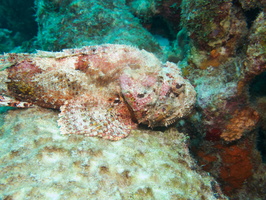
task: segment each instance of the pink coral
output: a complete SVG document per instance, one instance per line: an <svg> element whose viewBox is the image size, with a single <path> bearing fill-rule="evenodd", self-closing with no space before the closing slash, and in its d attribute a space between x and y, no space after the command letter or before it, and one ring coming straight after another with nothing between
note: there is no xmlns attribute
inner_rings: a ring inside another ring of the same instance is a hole
<svg viewBox="0 0 266 200"><path fill-rule="evenodd" d="M6 88L1 87L3 95L14 97L16 100L29 102L43 107L52 108L61 110L60 117L58 123L63 134L80 134L88 136L96 136L112 140L118 140L127 136L132 129L136 128L137 123L147 124L151 127L158 126L166 126L189 113L195 102L195 91L191 84L181 76L180 71L176 65L168 62L163 65L153 54L129 46L121 45L103 45L99 46L84 47L80 49L68 49L61 52L41 52L31 55L25 55L23 60L23 54L12 55L20 59L13 59L8 68L2 72L2 80L6 80ZM7 59L5 58L5 68L7 64Z"/></svg>

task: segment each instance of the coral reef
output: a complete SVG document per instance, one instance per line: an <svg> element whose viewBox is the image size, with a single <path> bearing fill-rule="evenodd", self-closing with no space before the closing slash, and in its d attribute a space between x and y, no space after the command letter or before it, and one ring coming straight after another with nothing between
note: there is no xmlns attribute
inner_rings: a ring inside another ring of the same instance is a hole
<svg viewBox="0 0 266 200"><path fill-rule="evenodd" d="M184 74L191 82L195 87L197 94L196 108L194 114L190 119L179 124L179 130L185 131L190 133L193 139L191 148L205 170L209 172L220 181L223 191L228 195L234 199L249 199L247 198L239 198L245 196L239 192L243 192L242 188L246 188L245 193L253 192L248 190L248 185L253 185L250 181L255 180L253 172L256 171L259 166L263 165L256 144L258 139L263 141L264 131L263 126L264 115L262 110L265 87L261 80L259 84L254 85L252 80L264 73L266 69L265 33L265 1L213 1L195 0L197 1L182 1L182 23L189 33L190 43L191 48L188 57L187 62L183 65L182 70ZM258 199L266 199L265 194L261 195ZM257 188L256 191L262 191L262 188ZM266 143L261 142L260 147L266 149L261 145ZM258 195L254 191L254 197ZM264 75L259 78L263 79Z"/></svg>
<svg viewBox="0 0 266 200"><path fill-rule="evenodd" d="M241 3L225 1L219 3L209 2L199 0L194 3L186 1L182 2L182 22L189 32L191 41L191 50L188 59L188 65L182 68L184 75L193 83L198 94L197 103L200 119L195 117L192 119L194 126L197 126L202 133L207 138L217 139L222 138L232 141L238 139L244 134L241 133L251 131L257 127L258 116L254 118L253 128L242 126L242 131L238 131L238 137L235 131L231 139L225 136L232 132L232 125L228 125L230 121L237 122L236 112L244 112L249 106L248 110L252 109L249 100L248 88L251 81L255 76L260 74L265 71L265 26L265 17L263 12L258 13L257 17L251 24L249 31L245 17L245 13L241 9ZM210 26L203 26L200 24L206 24L207 21L211 21ZM248 42L242 44L244 38L248 38ZM217 9L222 9L224 12L216 12ZM247 121L250 116L248 111L246 117ZM213 31L217 32L217 35L212 35Z"/></svg>
<svg viewBox="0 0 266 200"><path fill-rule="evenodd" d="M117 139L128 135L130 131L136 132L138 123L146 124L150 126L167 125L177 120L173 116L181 117L187 114L186 108L172 109L172 99L178 100L181 106L184 90L183 84L176 84L180 73L169 61L177 63L183 74L197 90L196 108L190 117L180 121L177 126L181 132L189 133L191 140L191 148L203 169L211 173L221 184L222 189L233 200L257 199L262 200L266 199L265 188L265 166L261 163L266 160L265 95L266 45L265 37L266 33L266 0L226 0L220 1L192 0L129 0L125 1L67 0L32 0L24 4L24 1L4 0L0 7L1 14L0 25L0 51L8 52L31 52L36 49L55 51L65 48L72 48L88 45L96 45L104 43L129 44L152 52L165 63L157 75L164 78L154 80L153 70L150 75L139 73L140 64L133 64L122 72L111 71L107 79L101 76L97 80L97 90L86 94L82 90L88 91L88 86L83 82L77 81L75 77L86 80L85 70L91 63L87 57L78 53L72 57L76 69L69 69L69 73L53 70L45 74L51 78L55 76L59 78L44 89L54 86L52 96L60 94L61 98L56 100L47 96L49 103L38 99L38 104L45 107L61 108L60 121L62 132L75 131L80 134L86 134L83 130L97 134L102 137L109 138L103 133L96 130L114 130L112 125L122 134L113 136ZM3 70L13 65L19 67L23 73L27 71L29 82L9 83L9 88L17 88L19 95L15 95L17 99L11 99L6 96L0 96L1 105L21 107L35 107L32 103L36 103L36 94L40 96L41 92L34 87L28 87L32 85L31 77L39 71L39 66L30 63L34 58L29 54L7 54L1 56L0 65ZM66 58L60 53L40 52L36 55L51 61L55 59L65 65ZM8 90L6 83L8 79L8 69L0 73L0 88L2 94ZM115 95L107 96L106 82L115 73L110 86ZM28 16L34 10L38 27L37 35L36 23L29 25L33 15ZM156 98L156 112L147 103ZM35 9L26 10L25 6L35 1ZM23 38L27 40L36 34L37 36L17 47ZM99 96L106 96L106 101L91 96L95 93ZM15 69L11 75L22 80L23 75L16 75ZM95 79L99 75L97 71L90 71ZM21 92L31 103L22 101ZM167 76L167 70L179 72ZM96 122L98 118L105 119L102 123ZM38 80L44 80L39 72ZM61 86L62 94L55 85ZM119 85L117 91L112 87ZM84 121L92 126L83 125ZM256 149L263 155L261 160L259 153ZM7 106L0 111L5 112ZM161 114L169 111L169 115ZM45 81L38 81L43 85ZM153 87L157 88L154 94ZM29 35L29 30L34 30ZM90 113L88 118L85 113ZM123 124L123 129L118 124ZM87 140L96 138L84 138ZM136 89L130 86L135 85ZM118 85L115 80L119 80ZM146 190L142 192L150 193ZM56 61L55 66L59 65ZM118 79L117 74L121 75Z"/></svg>
<svg viewBox="0 0 266 200"><path fill-rule="evenodd" d="M1 127L0 149L0 199L7 199L82 199L159 199L166 200L170 199L217 200L223 200L227 199L221 192L219 187L215 180L204 172L196 169L197 165L189 154L187 144L187 137L173 129L163 132L147 130L135 130L133 134L125 140L114 142L89 137L85 138L79 135L71 135L67 137L60 135L56 122L58 116L56 111L40 108L11 110L5 115L0 115L5 124Z"/></svg>
<svg viewBox="0 0 266 200"><path fill-rule="evenodd" d="M48 108L61 109L59 124L63 134L82 134L88 136L97 136L112 140L117 140L126 137L135 126L136 128L136 123L146 124L150 127L161 126L167 126L173 123L177 120L189 114L196 100L196 94L192 85L181 76L181 72L175 64L169 62L162 64L153 54L125 45L103 45L86 47L80 49L68 49L61 52L40 52L37 54L11 54L9 58L5 58L3 63L7 66L9 61L11 66L2 73L2 91L2 95L11 96L20 101L24 101Z"/></svg>

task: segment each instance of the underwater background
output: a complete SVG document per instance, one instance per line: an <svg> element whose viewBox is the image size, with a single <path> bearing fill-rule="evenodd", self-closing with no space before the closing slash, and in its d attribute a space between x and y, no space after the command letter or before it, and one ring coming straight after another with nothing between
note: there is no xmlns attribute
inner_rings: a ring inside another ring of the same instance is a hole
<svg viewBox="0 0 266 200"><path fill-rule="evenodd" d="M197 93L196 102L192 113L169 127L162 127L151 129L145 126L141 126L127 137L118 141L110 141L94 137L85 137L81 135L61 135L57 123L59 111L40 107L25 108L0 107L0 200L41 199L127 199L131 200L152 199L195 200L199 199L266 200L266 194L266 22L266 0L260 0L116 0L110 1L104 0L0 0L0 54L0 67L17 53L34 53L38 50L56 52L63 49L106 44L119 44L128 45L151 52L164 63L168 61L176 64L181 70L182 76L192 84ZM5 82L0 76L0 89Z"/></svg>

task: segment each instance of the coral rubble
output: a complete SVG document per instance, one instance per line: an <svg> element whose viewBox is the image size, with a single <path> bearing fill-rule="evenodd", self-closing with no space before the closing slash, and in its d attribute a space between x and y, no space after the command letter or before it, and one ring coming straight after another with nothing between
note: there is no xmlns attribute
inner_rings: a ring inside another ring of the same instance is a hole
<svg viewBox="0 0 266 200"><path fill-rule="evenodd" d="M61 52L40 52L36 54L12 54L4 60L5 67L11 65L2 74L6 78L2 78L3 91L2 94L13 97L18 100L24 101L48 108L61 109L59 124L63 134L82 134L88 136L97 136L112 140L117 140L126 137L132 129L136 128L136 123L146 124L150 127L161 126L168 126L177 120L189 114L196 100L196 94L192 85L182 77L179 68L174 64L169 62L162 64L153 54L125 45L103 45L86 47L80 49L68 49Z"/></svg>

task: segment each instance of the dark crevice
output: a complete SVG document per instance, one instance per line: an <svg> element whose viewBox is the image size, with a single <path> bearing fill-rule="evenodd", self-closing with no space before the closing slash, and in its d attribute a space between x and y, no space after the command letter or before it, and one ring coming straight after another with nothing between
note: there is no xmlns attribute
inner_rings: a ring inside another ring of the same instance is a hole
<svg viewBox="0 0 266 200"><path fill-rule="evenodd" d="M235 6L242 9L243 12L245 16L248 29L250 29L254 21L257 17L258 15L261 11L261 9L257 7L256 8L252 8L248 10L244 10L242 7L241 2L240 4L239 0L233 0L232 2L234 6Z"/></svg>
<svg viewBox="0 0 266 200"><path fill-rule="evenodd" d="M233 0L232 3L234 5L237 7L242 7L240 2L238 1L240 0Z"/></svg>
<svg viewBox="0 0 266 200"><path fill-rule="evenodd" d="M249 10L248 10L244 12L244 14L246 18L247 27L250 29L254 21L257 17L258 15L261 11L261 9L259 8L254 8Z"/></svg>
<svg viewBox="0 0 266 200"><path fill-rule="evenodd" d="M256 76L251 82L249 86L249 91L250 101L253 102L255 102L253 101L257 99L255 98L266 96L266 89L265 91L266 85L266 72L265 72L261 73L262 74Z"/></svg>
<svg viewBox="0 0 266 200"><path fill-rule="evenodd" d="M169 39L167 40L171 41L175 40L176 34L173 33L173 31L170 26L164 18L160 16L156 16L152 18L151 23L151 27L149 31L154 35L159 35L163 37Z"/></svg>
<svg viewBox="0 0 266 200"><path fill-rule="evenodd" d="M260 153L261 154L263 163L266 163L266 130L265 130L262 128L260 128L258 132L257 143L257 148Z"/></svg>
<svg viewBox="0 0 266 200"><path fill-rule="evenodd" d="M2 0L0 6L0 29L2 35L0 39L2 44L0 46L5 44L12 44L13 47L22 45L23 42L30 40L37 35L38 27L37 23L35 19L36 12L34 8L34 0L25 1L23 0ZM7 43L7 40L11 42Z"/></svg>
<svg viewBox="0 0 266 200"><path fill-rule="evenodd" d="M15 0L4 0L2 5L1 6L2 13L1 15L0 24L1 28L5 28L10 30L16 33L18 32L24 36L27 40L32 38L33 36L37 35L37 32L38 28L35 19L34 0L29 1L19 0L13 1Z"/></svg>
<svg viewBox="0 0 266 200"><path fill-rule="evenodd" d="M252 105L256 110L259 114L261 118L261 126L258 130L257 141L257 150L260 152L263 162L266 162L266 89L265 91L266 85L266 72L264 72L259 75L256 76L251 82L249 86L249 93L250 101Z"/></svg>

